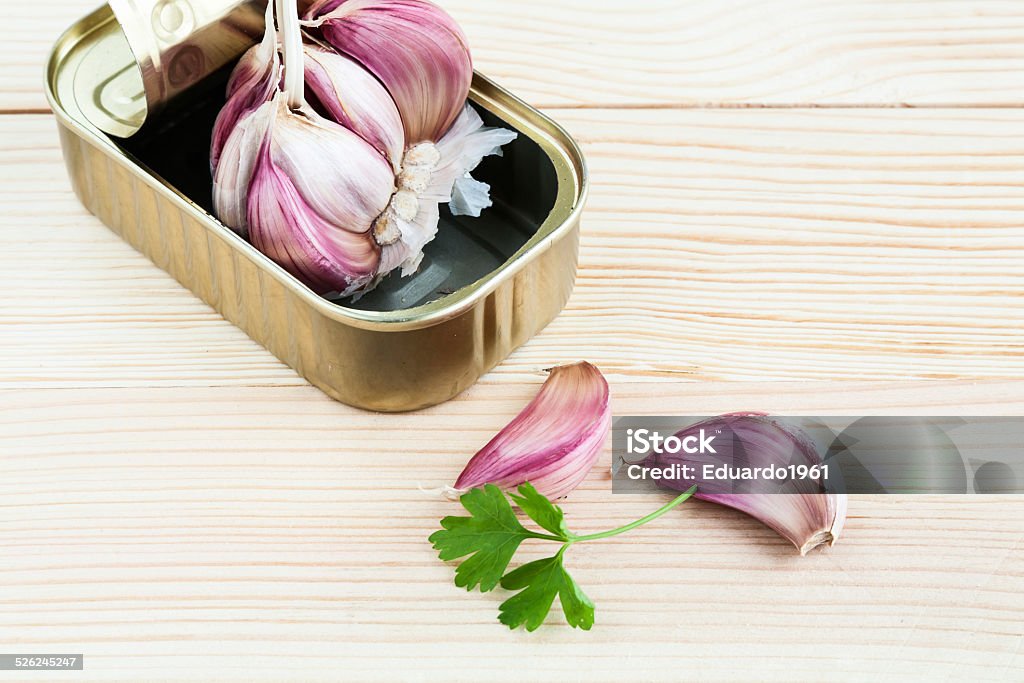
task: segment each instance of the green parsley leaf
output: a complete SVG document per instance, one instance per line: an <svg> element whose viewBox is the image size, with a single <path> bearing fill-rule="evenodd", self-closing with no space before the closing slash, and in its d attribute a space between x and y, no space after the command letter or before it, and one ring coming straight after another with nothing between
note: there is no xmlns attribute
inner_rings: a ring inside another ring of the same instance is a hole
<svg viewBox="0 0 1024 683"><path fill-rule="evenodd" d="M563 565L564 548L553 557L535 561L522 566L506 575L500 583L505 590L520 590L517 594L504 602L500 607L499 621L512 629L525 625L528 631L533 632L543 624L557 595L568 623L575 628L590 630L594 623L595 615L595 606L565 569Z"/></svg>
<svg viewBox="0 0 1024 683"><path fill-rule="evenodd" d="M509 497L518 505L523 512L544 529L559 537L562 541L568 541L573 535L566 526L562 509L554 504L541 494L528 482L519 487L519 496L509 493Z"/></svg>
<svg viewBox="0 0 1024 683"><path fill-rule="evenodd" d="M429 539L442 561L450 561L469 555L473 555L460 564L456 570L455 584L470 591L479 584L480 592L489 592L497 586L519 546L525 539L542 537L524 528L517 519L511 505L503 492L495 485L488 485L481 489L473 489L460 498L462 505L473 517L446 517L441 522L443 529L432 534Z"/></svg>
<svg viewBox="0 0 1024 683"><path fill-rule="evenodd" d="M573 534L565 523L563 511L527 482L519 487L518 494L505 494L493 484L471 490L459 499L471 517L446 517L440 522L443 528L428 538L444 562L470 556L456 568L455 585L471 590L479 585L481 592L491 591L500 584L505 590L520 591L500 605L499 621L513 629L523 626L530 632L542 626L557 596L567 621L574 628L590 630L595 621L595 606L565 569L563 563L564 553L575 544L618 536L657 519L692 497L697 490L696 486L645 517L615 529L581 536ZM555 556L531 562L505 574L514 555L524 540L531 538L555 542L562 545ZM530 518L550 534L529 531L518 521L510 499Z"/></svg>

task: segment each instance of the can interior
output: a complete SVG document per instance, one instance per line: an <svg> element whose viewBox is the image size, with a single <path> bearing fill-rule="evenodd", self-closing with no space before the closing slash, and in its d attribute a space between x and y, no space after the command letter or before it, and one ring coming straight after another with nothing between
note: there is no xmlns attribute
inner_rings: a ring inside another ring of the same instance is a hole
<svg viewBox="0 0 1024 683"><path fill-rule="evenodd" d="M426 249L424 262L417 274L404 279L394 272L375 290L356 302L349 299L335 302L344 307L373 312L388 312L406 309L433 302L489 276L527 244L550 214L557 199L558 179L554 165L541 146L522 133L517 140L504 148L504 157L488 157L474 173L474 178L490 184L494 205L479 218L455 217L443 206L438 236ZM226 68L180 98L161 113L151 118L136 135L126 140L111 137L111 141L203 209L212 214L212 184L209 168L209 145L216 116L223 105L225 88L231 70ZM515 128L480 106L476 107L487 125Z"/></svg>

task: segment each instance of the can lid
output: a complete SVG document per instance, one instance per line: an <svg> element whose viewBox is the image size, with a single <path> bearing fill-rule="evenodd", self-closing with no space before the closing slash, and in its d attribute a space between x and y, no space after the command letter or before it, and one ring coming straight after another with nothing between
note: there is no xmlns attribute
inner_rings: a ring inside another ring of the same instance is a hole
<svg viewBox="0 0 1024 683"><path fill-rule="evenodd" d="M103 54L97 54L94 63L102 86L94 95L93 102L86 113L91 123L107 133L124 138L134 135L150 116L158 112L178 95L237 58L263 35L266 0L109 0L109 5L123 33L116 40L108 41Z"/></svg>

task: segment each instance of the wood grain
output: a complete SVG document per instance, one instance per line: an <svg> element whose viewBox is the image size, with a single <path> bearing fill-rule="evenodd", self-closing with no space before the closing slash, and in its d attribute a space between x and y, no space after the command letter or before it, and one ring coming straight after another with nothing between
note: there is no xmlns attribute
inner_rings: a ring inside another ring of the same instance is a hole
<svg viewBox="0 0 1024 683"><path fill-rule="evenodd" d="M0 466L0 587L0 640L8 649L85 652L89 678L266 678L308 680L343 671L345 679L410 680L679 680L679 671L698 679L814 680L915 679L1013 680L1024 672L1020 649L1024 590L1024 497L855 497L841 544L803 559L775 535L738 513L695 502L624 539L574 548L569 565L598 605L598 624L591 633L575 632L560 622L536 634L510 633L494 622L500 595L469 595L450 584L452 569L437 561L425 539L455 506L416 489L450 482L470 454L531 397L537 382L476 387L458 401L426 413L385 418L344 408L307 387L261 387L29 390L0 391L0 428L5 444ZM937 383L926 393L913 384L802 384L664 384L654 398L646 384L615 382L613 386L617 413L724 411L753 406L776 412L866 412L959 412L965 404L1003 415L1024 411L1024 392L1017 382ZM564 507L582 531L610 528L656 507L659 498L608 496L606 467L600 467Z"/></svg>
<svg viewBox="0 0 1024 683"><path fill-rule="evenodd" d="M571 0L554 3L537 0L443 0L443 4L467 30L478 67L537 106L572 106L841 105L1021 105L1024 91L1024 5L1006 0L688 0L646 0L618 5ZM7 1L0 39L6 47L4 71L0 72L0 109L19 110L46 108L41 88L44 58L62 29L98 5L97 0L55 0L43 14L35 4Z"/></svg>
<svg viewBox="0 0 1024 683"><path fill-rule="evenodd" d="M485 381L530 377L555 363L589 358L615 377L707 379L802 379L999 378L1024 376L1024 186L1019 171L1024 164L1024 111L954 110L739 111L561 111L559 117L584 144L594 182L584 228L579 286L565 314ZM0 243L8 264L0 274L9 301L0 313L0 387L147 386L301 383L297 376L85 214L67 188L52 120L45 116L11 117L0 134Z"/></svg>
<svg viewBox="0 0 1024 683"><path fill-rule="evenodd" d="M452 569L436 560L425 538L457 507L417 490L450 482L467 459L532 397L550 365L587 357L609 374L616 414L764 411L795 414L1023 414L1024 410L1024 179L1024 5L1004 0L651 0L619 6L577 1L447 0L443 3L467 29L479 68L551 113L582 141L591 167L594 191L585 217L579 286L564 316L476 386L448 405L404 417L362 413L331 402L87 215L70 192L41 88L44 59L59 32L100 0L57 0L46 7L6 1L0 39L7 49L0 79L0 573L0 651L85 652L84 680L700 680L1019 680L1024 674L1024 497L855 497L841 544L803 559L765 528L737 513L695 501L628 537L573 549L569 564L600 610L594 632L575 632L560 622L536 634L510 633L494 621L501 595L469 595L451 585ZM658 499L612 497L603 465L564 506L580 532L609 528L655 508Z"/></svg>

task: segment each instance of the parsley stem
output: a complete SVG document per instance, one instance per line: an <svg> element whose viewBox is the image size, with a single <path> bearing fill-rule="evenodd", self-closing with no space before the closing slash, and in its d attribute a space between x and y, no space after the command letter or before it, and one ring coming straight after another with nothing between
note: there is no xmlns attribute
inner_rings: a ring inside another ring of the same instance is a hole
<svg viewBox="0 0 1024 683"><path fill-rule="evenodd" d="M572 543L596 540L612 537L629 531L654 520L663 515L687 500L694 495L697 490L697 485L685 492L666 505L652 513L638 520L624 526L608 531L571 538L569 542Z"/></svg>

